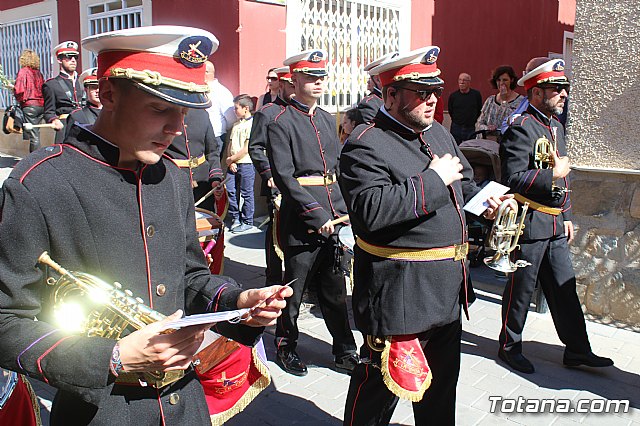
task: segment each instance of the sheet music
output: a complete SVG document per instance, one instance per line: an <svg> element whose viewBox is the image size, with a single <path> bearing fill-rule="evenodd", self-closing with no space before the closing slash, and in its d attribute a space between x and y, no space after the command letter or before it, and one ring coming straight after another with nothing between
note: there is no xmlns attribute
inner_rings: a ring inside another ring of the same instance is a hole
<svg viewBox="0 0 640 426"><path fill-rule="evenodd" d="M488 199L492 196L500 196L506 194L511 188L494 181L490 181L487 185L470 200L463 208L464 210L477 216L480 216L489 206Z"/></svg>

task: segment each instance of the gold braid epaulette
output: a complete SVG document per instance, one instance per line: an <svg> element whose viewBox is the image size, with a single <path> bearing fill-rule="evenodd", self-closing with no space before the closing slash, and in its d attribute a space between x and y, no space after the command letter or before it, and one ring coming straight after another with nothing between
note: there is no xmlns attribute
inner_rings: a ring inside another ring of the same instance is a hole
<svg viewBox="0 0 640 426"><path fill-rule="evenodd" d="M158 72L147 70L143 70L141 71L130 68L112 68L110 71L110 77L117 78L126 78L140 81L141 83L155 86L164 85L191 92L199 92L197 93L209 92L209 88L208 85L201 85L191 82L186 82L168 77L164 77Z"/></svg>

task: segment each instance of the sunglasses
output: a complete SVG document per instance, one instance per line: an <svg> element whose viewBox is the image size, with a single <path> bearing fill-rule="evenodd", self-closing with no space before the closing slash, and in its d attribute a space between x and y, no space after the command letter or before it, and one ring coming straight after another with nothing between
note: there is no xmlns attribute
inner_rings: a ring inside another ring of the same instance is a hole
<svg viewBox="0 0 640 426"><path fill-rule="evenodd" d="M444 91L444 87L436 87L428 89L422 90L417 90L411 89L404 87L400 87L400 89L409 91L413 92L417 94L421 101L425 101L430 98L432 94L439 99L442 95Z"/></svg>
<svg viewBox="0 0 640 426"><path fill-rule="evenodd" d="M63 59L71 60L72 59L77 59L77 56L79 55L73 54L62 54L57 57L62 60Z"/></svg>
<svg viewBox="0 0 640 426"><path fill-rule="evenodd" d="M553 92L561 93L564 89L568 95L570 90L570 86L566 84L546 84L537 86L543 89L549 89L555 91Z"/></svg>
<svg viewBox="0 0 640 426"><path fill-rule="evenodd" d="M266 80L269 82L273 82L278 81L278 77L266 77Z"/></svg>

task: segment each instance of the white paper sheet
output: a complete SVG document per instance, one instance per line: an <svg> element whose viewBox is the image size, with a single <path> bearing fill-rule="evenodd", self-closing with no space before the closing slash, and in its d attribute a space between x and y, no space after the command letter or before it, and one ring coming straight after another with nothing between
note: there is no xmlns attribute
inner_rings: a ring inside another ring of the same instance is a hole
<svg viewBox="0 0 640 426"><path fill-rule="evenodd" d="M510 188L495 181L490 181L487 185L470 200L463 208L464 210L477 216L480 216L489 206L488 199L493 196L500 196L506 194Z"/></svg>
<svg viewBox="0 0 640 426"><path fill-rule="evenodd" d="M162 330L173 329L177 329L190 326L197 325L212 324L225 321L236 321L249 312L249 309L241 309L239 310L227 311L203 314L197 314L184 317L181 319L165 324Z"/></svg>

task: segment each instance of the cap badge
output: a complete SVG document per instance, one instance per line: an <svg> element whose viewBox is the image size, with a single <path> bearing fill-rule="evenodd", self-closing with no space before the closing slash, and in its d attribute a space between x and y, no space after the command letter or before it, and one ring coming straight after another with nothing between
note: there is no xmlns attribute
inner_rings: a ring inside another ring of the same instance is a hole
<svg viewBox="0 0 640 426"><path fill-rule="evenodd" d="M199 36L187 37L179 43L179 52L180 62L188 68L196 68L202 66L207 60L213 46L211 40L205 37Z"/></svg>
<svg viewBox="0 0 640 426"><path fill-rule="evenodd" d="M438 57L439 49L435 48L431 48L425 55L422 62L428 65L430 65L436 62Z"/></svg>
<svg viewBox="0 0 640 426"><path fill-rule="evenodd" d="M318 51L314 52L309 56L309 61L313 63L317 63L321 61L323 59L323 55L322 52Z"/></svg>
<svg viewBox="0 0 640 426"><path fill-rule="evenodd" d="M565 69L564 65L564 61L560 60L561 61L557 61L553 66L553 71L562 71Z"/></svg>
<svg viewBox="0 0 640 426"><path fill-rule="evenodd" d="M65 47L70 48L75 48L75 43L73 42L67 42L65 46Z"/></svg>

